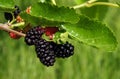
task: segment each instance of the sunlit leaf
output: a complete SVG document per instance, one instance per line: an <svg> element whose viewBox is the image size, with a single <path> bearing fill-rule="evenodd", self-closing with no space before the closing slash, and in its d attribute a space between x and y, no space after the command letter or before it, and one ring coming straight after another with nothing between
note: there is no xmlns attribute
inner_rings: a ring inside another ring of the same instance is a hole
<svg viewBox="0 0 120 79"><path fill-rule="evenodd" d="M62 26L65 30L69 32L69 35L84 43L98 48L104 50L108 51L112 51L115 50L116 46L117 46L117 42L115 37L109 28L104 24L103 24L100 22L92 20L84 16L80 16L81 19L80 20L77 24L65 24Z"/></svg>

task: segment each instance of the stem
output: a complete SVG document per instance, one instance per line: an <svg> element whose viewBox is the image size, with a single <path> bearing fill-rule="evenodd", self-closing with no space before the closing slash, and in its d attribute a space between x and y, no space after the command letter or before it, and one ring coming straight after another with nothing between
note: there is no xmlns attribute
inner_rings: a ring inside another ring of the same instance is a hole
<svg viewBox="0 0 120 79"><path fill-rule="evenodd" d="M86 2L90 4L97 1L98 0L90 0Z"/></svg>
<svg viewBox="0 0 120 79"><path fill-rule="evenodd" d="M96 3L89 4L88 7L90 7L98 5L102 5L114 7L120 7L118 4L111 3L105 2L94 2Z"/></svg>
<svg viewBox="0 0 120 79"><path fill-rule="evenodd" d="M24 22L19 22L21 23L12 24L11 28L19 26L22 26L26 23Z"/></svg>
<svg viewBox="0 0 120 79"><path fill-rule="evenodd" d="M86 6L87 3L85 3L78 5L72 7L75 9L81 8Z"/></svg>
<svg viewBox="0 0 120 79"><path fill-rule="evenodd" d="M92 3L98 1L96 0L90 0L84 3L79 5L73 6L74 9L82 8L83 7L87 7L87 5L92 4Z"/></svg>
<svg viewBox="0 0 120 79"><path fill-rule="evenodd" d="M56 1L55 0L51 0L54 5L56 5Z"/></svg>
<svg viewBox="0 0 120 79"><path fill-rule="evenodd" d="M105 2L95 2L98 0L90 0L84 3L79 5L73 6L74 9L76 9L84 7L90 7L98 5L102 5L114 7L120 7L118 4L111 3Z"/></svg>
<svg viewBox="0 0 120 79"><path fill-rule="evenodd" d="M13 19L9 24L11 24L15 22L17 20Z"/></svg>
<svg viewBox="0 0 120 79"><path fill-rule="evenodd" d="M12 32L20 36L24 37L27 36L23 33L10 29L8 24L0 24L0 29L3 30L10 32Z"/></svg>

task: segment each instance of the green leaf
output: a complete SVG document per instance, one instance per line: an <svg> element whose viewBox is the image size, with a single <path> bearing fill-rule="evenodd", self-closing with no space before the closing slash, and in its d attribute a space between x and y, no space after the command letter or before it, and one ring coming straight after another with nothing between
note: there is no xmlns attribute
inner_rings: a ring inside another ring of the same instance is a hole
<svg viewBox="0 0 120 79"><path fill-rule="evenodd" d="M35 21L37 20L37 21L39 24L39 22L43 23L44 24L54 23L57 24L54 22L61 23L68 22L72 23L76 23L80 20L79 19L78 13L77 15L74 9L71 9L67 7L68 8L62 7L57 7L57 6L44 3L39 3L37 4L36 4L32 6L30 14L22 13L21 15L23 18L24 19L27 21L29 20L29 21L34 24L35 23L37 22ZM32 20L34 17L35 19L36 17L36 20L35 20ZM45 21L43 22L41 22L43 20ZM31 19L32 21L30 21L30 18Z"/></svg>
<svg viewBox="0 0 120 79"><path fill-rule="evenodd" d="M26 21L24 22L29 23L33 26L42 25L48 26L46 25L52 26L54 26L59 25L64 23L62 22L60 22L47 20L46 19L33 16L32 16L28 14L25 13L27 12L23 12L19 15Z"/></svg>
<svg viewBox="0 0 120 79"><path fill-rule="evenodd" d="M71 7L75 5L75 1L73 0L55 0L57 5L60 6L67 6Z"/></svg>
<svg viewBox="0 0 120 79"><path fill-rule="evenodd" d="M100 22L92 20L87 17L83 16L80 16L80 21L76 24L65 24L62 26L67 32L68 30L69 35L84 43L98 48L103 50L110 51L114 51L117 45L117 43L116 39L113 34L105 24L103 24Z"/></svg>
<svg viewBox="0 0 120 79"><path fill-rule="evenodd" d="M20 10L22 11L26 9L28 7L32 5L34 5L40 1L41 0L28 0L30 1L26 0L14 0L15 3L18 7L19 5Z"/></svg>
<svg viewBox="0 0 120 79"><path fill-rule="evenodd" d="M41 0L41 2L50 3L48 4L53 4L52 1L53 0Z"/></svg>
<svg viewBox="0 0 120 79"><path fill-rule="evenodd" d="M7 11L5 12L13 11L14 10L14 6L15 4L13 0L0 0L0 11Z"/></svg>

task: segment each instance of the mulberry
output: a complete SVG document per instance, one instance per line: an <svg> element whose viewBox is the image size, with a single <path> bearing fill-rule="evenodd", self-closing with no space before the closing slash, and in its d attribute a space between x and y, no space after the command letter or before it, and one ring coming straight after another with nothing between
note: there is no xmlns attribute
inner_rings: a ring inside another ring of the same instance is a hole
<svg viewBox="0 0 120 79"><path fill-rule="evenodd" d="M62 44L58 44L55 50L56 54L56 57L58 57L61 58L59 57L64 58L69 57L73 55L74 53L74 46L67 42L68 43Z"/></svg>
<svg viewBox="0 0 120 79"><path fill-rule="evenodd" d="M37 41L35 45L35 49L37 54L37 57L40 59L41 63L42 63L47 66L53 66L55 61L55 54L53 49L54 47L53 48L53 43L47 41L43 39L42 39L38 41Z"/></svg>
<svg viewBox="0 0 120 79"><path fill-rule="evenodd" d="M31 29L26 33L25 40L26 44L29 45L34 45L35 42L40 39L42 35L44 32L45 31L41 30L43 28L39 27L35 27Z"/></svg>

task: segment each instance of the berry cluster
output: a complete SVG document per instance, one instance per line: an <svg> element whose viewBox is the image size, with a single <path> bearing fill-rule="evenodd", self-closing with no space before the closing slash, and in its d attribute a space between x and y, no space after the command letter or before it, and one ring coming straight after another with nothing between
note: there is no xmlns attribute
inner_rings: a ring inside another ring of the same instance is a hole
<svg viewBox="0 0 120 79"><path fill-rule="evenodd" d="M16 19L16 20L18 23L17 18L18 16L21 11L17 5L14 6L15 10L14 11L10 13L11 12L4 12L4 16L6 20L11 21L14 19ZM9 36L14 39L19 39L21 36L18 35L13 32L9 32ZM17 28L15 28L13 29L19 32L22 32L22 30Z"/></svg>
<svg viewBox="0 0 120 79"><path fill-rule="evenodd" d="M17 5L15 5L15 11L13 13L15 18L18 16L21 11Z"/></svg>
<svg viewBox="0 0 120 79"><path fill-rule="evenodd" d="M18 6L15 5L15 11L14 11L11 13L8 12L4 12L4 16L6 20L12 21L14 16L15 19L19 14L21 12Z"/></svg>
<svg viewBox="0 0 120 79"><path fill-rule="evenodd" d="M73 52L74 50L74 46L67 42L64 44L58 44L51 41L46 41L46 40L42 38L42 35L45 31L46 30L40 27L36 27L31 29L26 33L25 40L26 44L29 45L35 45L35 50L38 58L40 59L41 63L42 63L47 66L53 66L56 60L55 59L56 57L61 58L66 58L71 56L75 53Z"/></svg>
<svg viewBox="0 0 120 79"><path fill-rule="evenodd" d="M8 20L12 21L13 17L11 13L5 12L4 11L4 16L6 20Z"/></svg>

